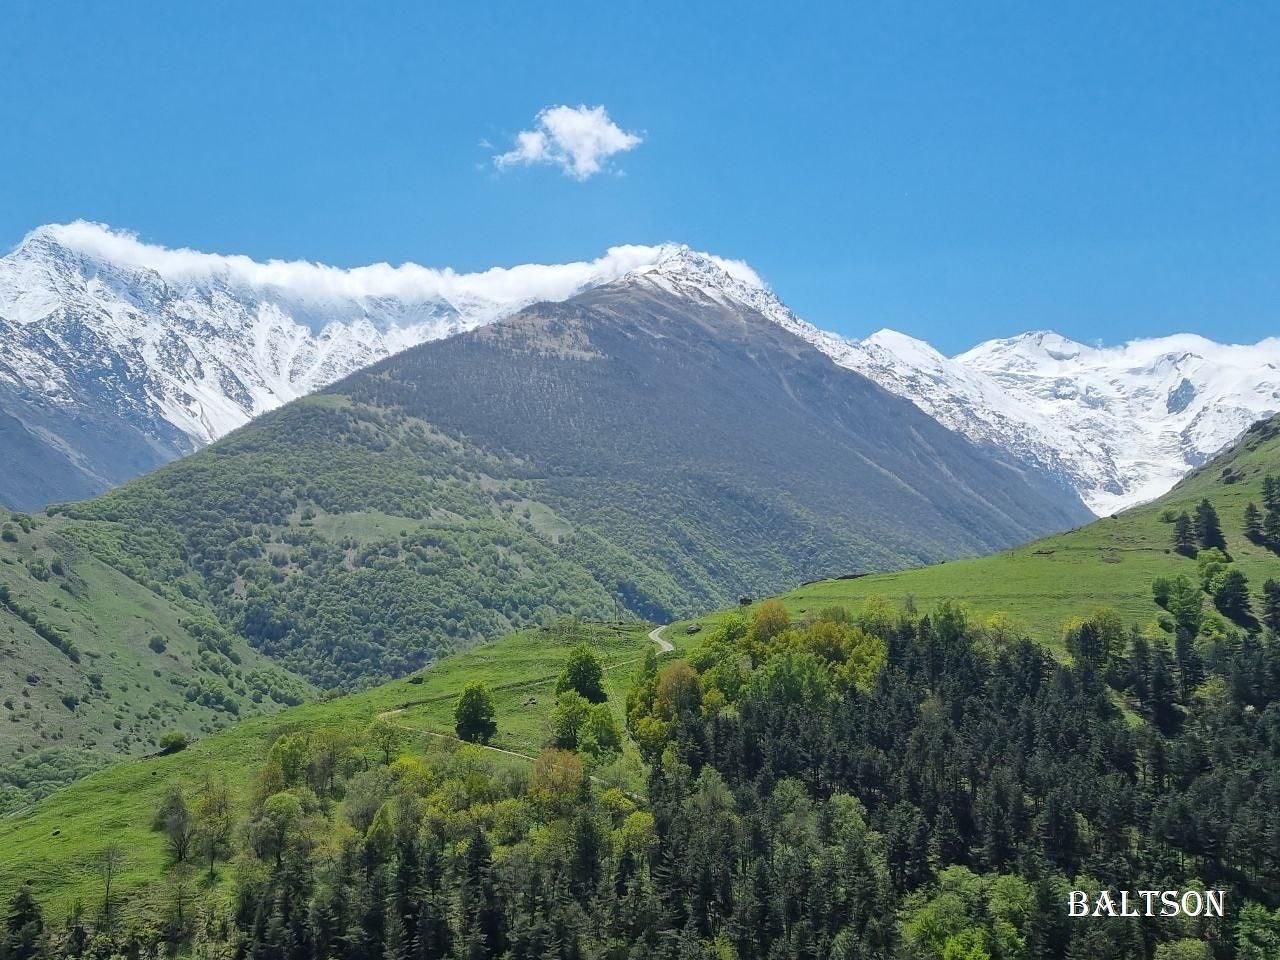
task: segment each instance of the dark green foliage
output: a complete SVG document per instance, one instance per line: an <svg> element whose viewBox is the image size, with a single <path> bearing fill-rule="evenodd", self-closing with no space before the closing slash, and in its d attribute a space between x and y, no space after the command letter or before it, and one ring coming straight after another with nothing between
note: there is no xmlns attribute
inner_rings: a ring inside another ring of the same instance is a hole
<svg viewBox="0 0 1280 960"><path fill-rule="evenodd" d="M1263 543L1263 515L1256 505L1250 501L1245 508L1243 518L1243 527L1246 538L1255 543Z"/></svg>
<svg viewBox="0 0 1280 960"><path fill-rule="evenodd" d="M0 956L7 960L33 960L40 955L44 925L42 911L32 894L30 887L24 885L14 896L8 905L3 927L0 931Z"/></svg>
<svg viewBox="0 0 1280 960"><path fill-rule="evenodd" d="M162 754L166 754L175 753L185 749L189 744L188 736L183 731L169 731L162 735L158 741L159 751Z"/></svg>
<svg viewBox="0 0 1280 960"><path fill-rule="evenodd" d="M1172 534L1172 543L1175 551L1186 556L1194 557L1197 551L1197 543L1196 532L1189 514L1185 510L1177 516Z"/></svg>
<svg viewBox="0 0 1280 960"><path fill-rule="evenodd" d="M1235 945L1234 960L1266 959L1280 934L1280 863L1268 838L1280 830L1280 766L1270 762L1280 684L1280 641L1254 634L1203 643L1193 668L1139 632L1123 645L1114 613L1100 613L1076 625L1077 662L1066 666L1030 642L995 638L952 604L927 617L894 617L875 611L789 626L772 634L736 614L711 632L692 658L639 669L628 712L659 724L660 747L640 796L592 782L578 756L550 750L528 770L520 759L435 743L421 756L388 765L373 728L358 742L321 730L284 733L268 748L252 802L232 823L212 786L190 806L180 790L170 790L156 816L156 830L195 824L190 856L203 858L209 838L221 838L212 858L236 857L229 912L204 928L202 947L286 960L437 958L735 957L739 960L949 960L956 957L1133 959L1182 955L1192 940ZM1099 888L1223 888L1235 910L1222 920L1068 922L1064 893L1084 879ZM140 955L142 927L93 930L103 954ZM79 956L86 932L75 917L34 956ZM187 935L170 925L160 939L170 954L197 952ZM608 710L566 690L582 711Z"/></svg>
<svg viewBox="0 0 1280 960"><path fill-rule="evenodd" d="M1269 579L1264 583L1263 594L1262 621L1272 632L1280 632L1280 581Z"/></svg>
<svg viewBox="0 0 1280 960"><path fill-rule="evenodd" d="M1241 570L1231 569L1223 573L1215 585L1213 595L1215 605L1224 615L1239 622L1251 619L1250 602L1247 577Z"/></svg>
<svg viewBox="0 0 1280 960"><path fill-rule="evenodd" d="M556 693L561 694L571 690L592 703L602 703L608 698L603 683L603 666L599 658L584 642L575 647L570 653L563 672L557 682Z"/></svg>
<svg viewBox="0 0 1280 960"><path fill-rule="evenodd" d="M487 743L498 730L494 717L494 706L492 696L487 686L482 681L474 681L466 686L461 694L455 710L455 732L460 739L472 742Z"/></svg>
<svg viewBox="0 0 1280 960"><path fill-rule="evenodd" d="M1218 548L1225 551L1227 546L1216 509L1208 498L1204 498L1196 508L1194 524L1195 535L1198 546L1202 549Z"/></svg>

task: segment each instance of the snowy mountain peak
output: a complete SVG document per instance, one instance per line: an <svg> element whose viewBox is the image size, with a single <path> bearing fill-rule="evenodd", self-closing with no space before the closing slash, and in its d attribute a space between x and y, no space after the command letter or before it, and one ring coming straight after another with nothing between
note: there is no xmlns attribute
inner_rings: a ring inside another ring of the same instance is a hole
<svg viewBox="0 0 1280 960"><path fill-rule="evenodd" d="M401 349L498 320L534 302L563 300L604 283L649 284L682 296L752 308L827 354L835 363L865 375L979 444L999 449L1022 467L1074 491L1096 512L1107 513L1166 491L1184 472L1227 445L1255 419L1280 410L1280 338L1253 345L1224 345L1190 334L1135 341L1118 347L1085 346L1047 329L987 342L951 359L908 335L884 329L860 341L819 329L793 314L749 265L676 244L616 246L595 260L561 264L527 264L466 273L411 264L381 264L345 269L302 261L268 260L162 247L100 224L79 221L35 228L0 264L0 412L17 418L40 443L53 444L70 462L81 463L96 489L221 436L255 416ZM116 472L97 470L72 435L101 410L122 420L134 434L132 452Z"/></svg>

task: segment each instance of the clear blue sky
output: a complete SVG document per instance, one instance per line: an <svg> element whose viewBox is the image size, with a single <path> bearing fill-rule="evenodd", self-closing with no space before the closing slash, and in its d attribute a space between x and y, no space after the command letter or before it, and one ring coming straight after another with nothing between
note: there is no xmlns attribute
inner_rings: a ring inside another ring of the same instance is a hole
<svg viewBox="0 0 1280 960"><path fill-rule="evenodd" d="M18 0L7 5L0 34L0 246L8 247L36 224L88 217L168 245L351 265L388 259L469 268L593 257L614 243L676 240L750 262L803 317L854 336L891 325L954 352L986 338L1046 327L1087 342L1188 330L1238 342L1280 332L1280 6L1274 4L1098 3L606 4L102 3ZM496 170L492 161L544 106L604 104L615 123L645 140L582 183L547 165Z"/></svg>

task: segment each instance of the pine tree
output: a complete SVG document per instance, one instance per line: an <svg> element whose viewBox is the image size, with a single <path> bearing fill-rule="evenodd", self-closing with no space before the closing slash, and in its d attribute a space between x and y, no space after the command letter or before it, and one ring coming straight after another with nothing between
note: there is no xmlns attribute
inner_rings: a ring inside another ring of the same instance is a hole
<svg viewBox="0 0 1280 960"><path fill-rule="evenodd" d="M506 947L506 928L504 912L493 881L491 850L483 829L478 825L471 835L463 860L461 881L460 914L463 919L462 939L465 956L487 960L501 956Z"/></svg>
<svg viewBox="0 0 1280 960"><path fill-rule="evenodd" d="M1167 647L1164 643L1155 643L1152 649L1152 662L1150 686L1150 708L1157 726L1163 733L1170 734L1177 722L1177 712L1175 708L1176 693L1171 660Z"/></svg>
<svg viewBox="0 0 1280 960"><path fill-rule="evenodd" d="M1226 551L1226 542L1216 510L1208 499L1204 498L1196 508L1195 521L1195 533L1198 544L1201 549L1217 548Z"/></svg>
<svg viewBox="0 0 1280 960"><path fill-rule="evenodd" d="M404 921L392 897L392 901L388 906L384 923L383 960L408 960L410 945Z"/></svg>
<svg viewBox="0 0 1280 960"><path fill-rule="evenodd" d="M1263 523L1263 541L1268 548L1274 551L1280 552L1280 509L1269 509Z"/></svg>
<svg viewBox="0 0 1280 960"><path fill-rule="evenodd" d="M1263 514L1253 502L1249 502L1246 506L1244 512L1244 531L1246 538L1255 543L1261 543L1263 538Z"/></svg>
<svg viewBox="0 0 1280 960"><path fill-rule="evenodd" d="M1230 568L1221 578L1214 591L1214 602L1218 609L1229 618L1239 621L1250 617L1250 600L1247 577L1243 572Z"/></svg>
<svg viewBox="0 0 1280 960"><path fill-rule="evenodd" d="M1262 488L1262 495L1264 507L1269 511L1280 511L1280 479L1273 475L1268 475L1264 477Z"/></svg>
<svg viewBox="0 0 1280 960"><path fill-rule="evenodd" d="M1268 579L1265 583L1263 589L1263 606L1262 619L1265 625L1273 631L1280 633L1280 582L1275 579Z"/></svg>
<svg viewBox="0 0 1280 960"><path fill-rule="evenodd" d="M1189 514L1184 510L1175 521L1172 535L1173 547L1175 551L1186 556L1194 557L1197 552L1195 531Z"/></svg>
<svg viewBox="0 0 1280 960"><path fill-rule="evenodd" d="M39 955L41 938L44 930L42 911L32 894L31 887L23 885L10 902L0 939L0 951L7 960L32 960Z"/></svg>
<svg viewBox="0 0 1280 960"><path fill-rule="evenodd" d="M453 943L453 936L445 912L433 896L425 896L419 906L416 923L416 931L411 955L413 960L443 960L451 955Z"/></svg>

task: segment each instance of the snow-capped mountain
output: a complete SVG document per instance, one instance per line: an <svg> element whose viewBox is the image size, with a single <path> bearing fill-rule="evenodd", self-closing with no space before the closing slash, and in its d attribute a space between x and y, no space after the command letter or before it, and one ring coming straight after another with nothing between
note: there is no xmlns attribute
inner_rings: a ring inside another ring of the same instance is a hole
<svg viewBox="0 0 1280 960"><path fill-rule="evenodd" d="M1087 347L1050 332L1031 332L1018 337L986 342L952 359L926 343L889 329L860 340L845 338L800 320L752 273L731 276L691 251L678 249L632 273L673 289L710 291L746 303L820 349L840 365L856 371L915 404L943 424L981 444L998 447L1017 461L1075 492L1096 514L1107 515L1166 493L1184 474L1233 442L1253 422L1280 412L1280 337L1250 345L1222 345L1193 334L1141 340L1114 347Z"/></svg>
<svg viewBox="0 0 1280 960"><path fill-rule="evenodd" d="M795 316L747 265L674 245L614 247L595 261L553 265L532 264L473 273L384 264L350 269L167 249L93 223L39 227L0 263L0 441L10 453L8 470L0 473L0 501L23 507L90 495L216 439L258 415L406 347L493 322L536 301L559 301L605 283L653 284L688 297L744 304L813 344L833 359L912 401L945 425L1076 492L1093 510L1103 514L1160 494L1190 468L1226 445L1254 419L1280 410L1280 339L1240 348L1184 336L1092 349L1043 332L987 343L949 359L922 342L888 330L859 341L820 330Z"/></svg>
<svg viewBox="0 0 1280 960"><path fill-rule="evenodd" d="M1088 347L1047 331L983 343L956 357L953 363L994 383L1039 420L1042 429L1061 456L1068 475L1092 510L1104 515L1166 493L1186 472L1232 443L1252 422L1280 411L1280 338L1269 338L1252 345L1223 345L1190 333L1135 341L1114 347Z"/></svg>

